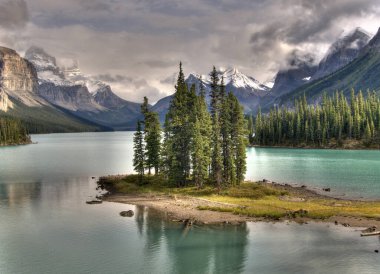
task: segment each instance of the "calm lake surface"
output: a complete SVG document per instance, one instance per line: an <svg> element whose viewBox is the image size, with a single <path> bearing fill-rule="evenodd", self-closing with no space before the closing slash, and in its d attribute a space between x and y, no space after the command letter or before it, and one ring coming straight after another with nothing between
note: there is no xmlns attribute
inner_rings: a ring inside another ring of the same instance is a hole
<svg viewBox="0 0 380 274"><path fill-rule="evenodd" d="M113 133L56 134L31 136L36 145L0 148L0 273L311 273L379 273L380 257L373 251L380 248L379 237L360 238L356 229L324 224L312 224L302 225L294 224L250 223L237 227L225 226L184 228L180 225L165 221L164 216L147 208L111 203L104 203L100 205L86 205L85 201L96 194L96 181L91 177L109 174L124 174L132 171L132 132L117 132ZM374 199L380 199L380 151L361 151L262 149L248 149L248 179L255 180L266 178L273 181L304 184L312 188L331 187L336 194ZM121 218L118 212L132 208L135 212L134 218Z"/></svg>

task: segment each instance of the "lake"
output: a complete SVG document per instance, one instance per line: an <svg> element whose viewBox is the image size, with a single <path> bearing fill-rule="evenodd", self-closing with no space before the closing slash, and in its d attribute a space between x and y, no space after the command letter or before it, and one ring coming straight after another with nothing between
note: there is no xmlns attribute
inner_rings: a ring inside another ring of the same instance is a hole
<svg viewBox="0 0 380 274"><path fill-rule="evenodd" d="M132 132L112 132L106 133L55 134L31 136L36 145L0 148L0 273L332 273L378 273L380 256L373 251L380 248L379 237L361 238L355 229L326 224L262 223L249 223L239 226L192 227L186 230L182 225L168 222L162 214L147 208L106 202L100 205L88 205L84 202L97 194L95 177L108 174L122 174L132 172ZM251 148L247 150L248 160L247 178L253 180L264 179L306 185L311 188L331 187L335 194L373 199L380 199L379 182L375 179L380 177L380 153L376 151L351 151ZM134 218L121 218L118 213L129 208L135 211Z"/></svg>

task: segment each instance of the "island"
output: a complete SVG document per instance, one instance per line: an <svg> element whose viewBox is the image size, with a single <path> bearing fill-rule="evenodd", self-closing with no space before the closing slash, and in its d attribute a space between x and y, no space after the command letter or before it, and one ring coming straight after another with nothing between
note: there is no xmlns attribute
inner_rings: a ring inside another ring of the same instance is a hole
<svg viewBox="0 0 380 274"><path fill-rule="evenodd" d="M123 203L146 206L166 213L171 221L191 222L197 224L220 224L224 223L237 224L248 221L266 221L270 222L277 221L294 221L300 223L306 223L310 221L317 221L356 227L368 227L368 232L374 231L380 224L380 201L369 201L337 198L329 195L330 189L311 190L304 186L295 186L287 184L282 184L265 180L258 182L245 182L237 186L229 187L219 191L211 185L201 188L190 186L180 188L172 187L162 176L146 176L144 185L139 184L139 175L120 175L114 176L101 177L98 182L99 188L107 190L107 194L102 197L104 201Z"/></svg>

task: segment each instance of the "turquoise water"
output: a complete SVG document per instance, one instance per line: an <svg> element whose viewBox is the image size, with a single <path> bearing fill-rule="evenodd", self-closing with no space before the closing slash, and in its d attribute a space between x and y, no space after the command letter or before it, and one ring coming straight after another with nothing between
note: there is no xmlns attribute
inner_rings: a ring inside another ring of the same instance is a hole
<svg viewBox="0 0 380 274"><path fill-rule="evenodd" d="M165 216L146 208L113 203L104 203L100 205L88 205L84 202L97 194L94 176L131 172L132 146L132 133L128 132L111 133L56 134L32 136L37 145L0 148L0 273L307 273L377 273L380 266L378 254L372 251L380 248L379 238L361 238L356 229L324 224L314 224L300 225L296 224L248 223L241 226L192 227L188 230L179 224L167 222ZM373 179L378 176L378 152L368 151L337 151L262 149L249 149L248 177L252 179L268 179L286 182L301 183L316 187L329 186L352 194L378 198L370 186L377 184ZM128 209L136 211L134 218L121 218L118 212ZM352 177L361 179L360 188ZM339 174L348 178L338 182ZM345 171L339 171L337 167L343 167ZM322 173L314 172L313 167Z"/></svg>
<svg viewBox="0 0 380 274"><path fill-rule="evenodd" d="M359 198L380 199L380 151L376 150L338 150L304 149L261 148L249 148L247 153L248 161L248 167L247 178L254 180L268 179L269 180L284 183L296 183L299 185L306 185L311 188L320 189L326 187L330 187L334 196L345 196Z"/></svg>

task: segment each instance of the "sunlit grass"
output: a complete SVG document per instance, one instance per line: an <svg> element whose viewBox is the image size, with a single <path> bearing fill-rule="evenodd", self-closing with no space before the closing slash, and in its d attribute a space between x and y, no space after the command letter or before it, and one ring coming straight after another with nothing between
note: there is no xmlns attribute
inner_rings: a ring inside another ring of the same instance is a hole
<svg viewBox="0 0 380 274"><path fill-rule="evenodd" d="M290 190L286 191L277 187L267 184L247 182L235 187L225 188L219 192L215 187L208 185L200 189L194 186L191 186L179 188L171 186L160 176L148 176L144 177L144 183L141 184L137 175L129 175L124 177L114 177L102 178L101 182L106 185L111 185L118 193L133 194L169 195L197 197L211 201L221 203L221 206L202 206L197 208L201 210L207 210L223 212L230 212L234 214L253 217L261 217L278 219L284 217L290 218L301 217L307 217L315 219L324 219L333 216L346 216L376 218L380 218L380 202L350 201L316 196L311 198L298 192ZM289 199L284 199L285 195Z"/></svg>

